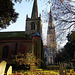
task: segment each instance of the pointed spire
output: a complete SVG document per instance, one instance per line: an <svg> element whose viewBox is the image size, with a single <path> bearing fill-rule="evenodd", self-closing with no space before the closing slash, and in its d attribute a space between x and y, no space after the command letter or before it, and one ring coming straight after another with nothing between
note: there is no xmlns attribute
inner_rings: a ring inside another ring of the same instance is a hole
<svg viewBox="0 0 75 75"><path fill-rule="evenodd" d="M47 34L50 34L50 30L53 28L54 28L52 16L51 8L50 7L49 19L48 27Z"/></svg>
<svg viewBox="0 0 75 75"><path fill-rule="evenodd" d="M37 4L37 0L34 0L34 2L32 12L31 18L37 18L38 16L38 11Z"/></svg>
<svg viewBox="0 0 75 75"><path fill-rule="evenodd" d="M49 25L48 26L54 27L53 22L52 14L51 9L50 7L50 11L49 20Z"/></svg>

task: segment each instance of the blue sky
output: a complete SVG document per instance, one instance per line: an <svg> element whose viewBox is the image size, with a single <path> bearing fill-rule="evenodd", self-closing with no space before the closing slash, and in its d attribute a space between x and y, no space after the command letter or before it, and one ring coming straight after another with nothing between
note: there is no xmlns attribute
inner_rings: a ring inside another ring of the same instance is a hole
<svg viewBox="0 0 75 75"><path fill-rule="evenodd" d="M25 31L26 20L26 16L28 13L28 17L31 17L32 9L33 5L33 1L31 1L27 2L23 0L21 3L15 3L14 10L15 8L15 11L19 13L19 16L16 22L12 24L5 29L1 30L1 32L15 31ZM37 3L38 7L38 17L41 13L42 16L42 11L44 10L45 11L46 9L46 13L50 11L50 6L51 5L47 4L47 0L46 1L45 3L43 0L37 0L38 2L37 1L38 5ZM46 43L46 37L47 33L46 35L47 29L47 23L44 23L42 22L43 25L42 30L43 35L44 39L43 37L44 43Z"/></svg>
<svg viewBox="0 0 75 75"><path fill-rule="evenodd" d="M1 32L8 32L8 31L25 31L25 25L26 25L26 15L28 14L28 17L31 17L31 13L32 13L33 2L35 0L27 2L25 0L22 0L22 2L21 3L15 3L15 5L14 8L16 12L18 12L19 14L17 21L9 26L6 29L1 30ZM42 14L43 12L42 11L44 10L45 12L44 13L49 13L50 10L50 4L48 3L48 0L37 0L38 2L37 2L38 4L37 5L38 5L38 15L40 15L41 14L43 16L43 14ZM42 26L42 34L44 34L42 36L43 37L43 40L45 45L46 44L46 39L47 39L46 37L47 37L47 26L48 26L48 23L47 22L45 23L43 22L44 17L42 18L42 25L44 25ZM64 43L63 44L64 45ZM75 1L75 0L74 0ZM45 14L44 15L45 15ZM45 16L46 17L46 16Z"/></svg>

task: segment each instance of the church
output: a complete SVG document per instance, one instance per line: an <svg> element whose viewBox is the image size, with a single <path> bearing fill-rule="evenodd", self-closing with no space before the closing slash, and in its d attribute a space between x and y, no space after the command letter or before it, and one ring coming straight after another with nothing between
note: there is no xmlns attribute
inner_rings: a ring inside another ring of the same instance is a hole
<svg viewBox="0 0 75 75"><path fill-rule="evenodd" d="M42 24L41 17L38 17L38 11L37 0L34 0L32 11L31 18L29 18L27 14L26 19L26 26L25 30L27 31L21 31L5 32L0 32L0 61L4 60L7 61L8 64L10 61L11 60L16 56L14 55L22 54L26 55L27 53L32 52L36 57L37 58L41 59L43 61L45 57L46 60L45 61L46 65L50 64L54 64L54 59L56 55L57 48L56 45L57 47L56 43L56 39L55 28L53 24L53 22L51 10L50 11L49 21L48 25L47 38L47 43L46 48L45 46L43 51L42 33Z"/></svg>
<svg viewBox="0 0 75 75"><path fill-rule="evenodd" d="M42 36L41 37L42 33L42 24L41 17L38 17L38 13L37 0L34 0L32 11L31 18L29 18L27 14L26 19L26 31L20 31L6 32L0 32L0 60L6 60L8 62L14 58L16 54L17 56L19 53L22 54L26 55L26 53L31 52L36 56L36 58L42 59L43 57L42 58L43 53L42 55L43 51L42 53L43 49Z"/></svg>
<svg viewBox="0 0 75 75"><path fill-rule="evenodd" d="M53 25L53 21L51 9L50 8L49 19L48 27L47 34L47 44L48 45L44 46L44 55L46 62L45 60L46 64L46 65L50 65L54 64L54 59L56 56L57 50L56 37L55 26Z"/></svg>

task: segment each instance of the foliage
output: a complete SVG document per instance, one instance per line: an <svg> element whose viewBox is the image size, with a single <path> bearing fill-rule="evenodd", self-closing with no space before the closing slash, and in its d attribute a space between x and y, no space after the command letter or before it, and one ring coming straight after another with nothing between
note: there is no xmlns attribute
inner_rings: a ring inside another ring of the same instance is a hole
<svg viewBox="0 0 75 75"><path fill-rule="evenodd" d="M74 1L70 1L72 2L65 0L55 0L57 1L52 1L52 5L53 15L54 21L57 21L55 22L56 24L57 25L61 28L58 30L63 30L63 31L67 30L71 28L71 26L75 25L75 19L74 21L75 13L75 5L73 5ZM72 30L74 28L73 26ZM56 11L56 12L55 13L55 11Z"/></svg>
<svg viewBox="0 0 75 75"><path fill-rule="evenodd" d="M0 0L0 29L3 28L5 28L10 25L11 21L13 23L14 21L15 23L18 16L18 12L17 14L13 8L14 5L11 0Z"/></svg>
<svg viewBox="0 0 75 75"><path fill-rule="evenodd" d="M17 53L19 54L15 55L15 60L16 64L21 65L23 64L25 60L23 59L25 59L25 55L23 54Z"/></svg>
<svg viewBox="0 0 75 75"><path fill-rule="evenodd" d="M58 52L56 58L55 57L55 62L67 62L71 63L72 59L74 59L74 55L75 47L75 34L74 36L75 32L70 33L72 34L68 34L67 39L68 37L68 41L67 44L63 47L65 48L61 49L62 50Z"/></svg>
<svg viewBox="0 0 75 75"><path fill-rule="evenodd" d="M67 53L66 53L64 49L60 49L62 50L60 52L59 50L56 56L54 61L56 61L54 62L60 64L62 62L69 62L69 57Z"/></svg>
<svg viewBox="0 0 75 75"><path fill-rule="evenodd" d="M67 34L74 30L75 28L75 18L74 20L75 16L75 1L69 0L52 0L50 1L52 13L53 19L54 22L53 22L56 28L57 37L57 41L61 44L63 43L67 43L63 40L67 40L66 39ZM63 36L63 37L62 38L62 36Z"/></svg>
<svg viewBox="0 0 75 75"><path fill-rule="evenodd" d="M35 65L36 61L38 64L38 60L37 62L35 55L34 57L33 53L27 53L26 55L26 59L25 63L27 64L31 64Z"/></svg>
<svg viewBox="0 0 75 75"><path fill-rule="evenodd" d="M75 31L70 34L68 34L67 39L68 37L68 41L66 45L64 46L65 50L69 55L72 60L74 57L75 45Z"/></svg>
<svg viewBox="0 0 75 75"><path fill-rule="evenodd" d="M21 3L23 1L21 0L10 0L12 1ZM24 0L29 2L30 1L34 1L32 0Z"/></svg>
<svg viewBox="0 0 75 75"><path fill-rule="evenodd" d="M17 57L15 58L18 65L19 63L21 65L22 64L26 65L27 64L31 66L36 66L35 63L39 64L40 66L40 62L43 62L41 60L37 58L37 60L33 53L30 53L30 52L26 54L26 57L24 54L20 54L20 53L14 57Z"/></svg>
<svg viewBox="0 0 75 75"><path fill-rule="evenodd" d="M7 25L8 27L11 23L15 23L18 17L18 13L16 11L15 13L14 5L13 1L14 2L18 3L17 2L21 3L22 0L0 0L0 30L6 28L7 28ZM31 1L29 0L24 0L27 1Z"/></svg>

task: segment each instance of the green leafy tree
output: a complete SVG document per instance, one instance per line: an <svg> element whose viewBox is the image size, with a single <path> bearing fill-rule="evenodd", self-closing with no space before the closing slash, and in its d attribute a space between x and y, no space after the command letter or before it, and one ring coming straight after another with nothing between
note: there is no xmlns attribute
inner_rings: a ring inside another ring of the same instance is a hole
<svg viewBox="0 0 75 75"><path fill-rule="evenodd" d="M6 27L12 24L10 23L15 23L18 17L18 13L14 11L16 10L14 8L13 5L14 7L14 2L17 3L17 2L21 3L22 0L0 0L0 30L6 28L8 28ZM24 0L27 1L31 1L29 0Z"/></svg>
<svg viewBox="0 0 75 75"><path fill-rule="evenodd" d="M74 57L75 45L75 31L70 34L68 34L67 39L68 37L68 42L67 43L64 47L66 52L67 52L70 57L70 59L73 59Z"/></svg>
<svg viewBox="0 0 75 75"><path fill-rule="evenodd" d="M14 8L13 7L14 5L11 0L0 0L0 30L2 28L6 28L8 26L12 23L16 22L17 16L18 18L18 13L16 13Z"/></svg>
<svg viewBox="0 0 75 75"><path fill-rule="evenodd" d="M74 58L75 46L75 31L73 32L70 34L69 33L67 37L68 41L64 47L65 48L61 49L62 50L58 52L56 58L55 57L55 62L67 62L71 63Z"/></svg>

